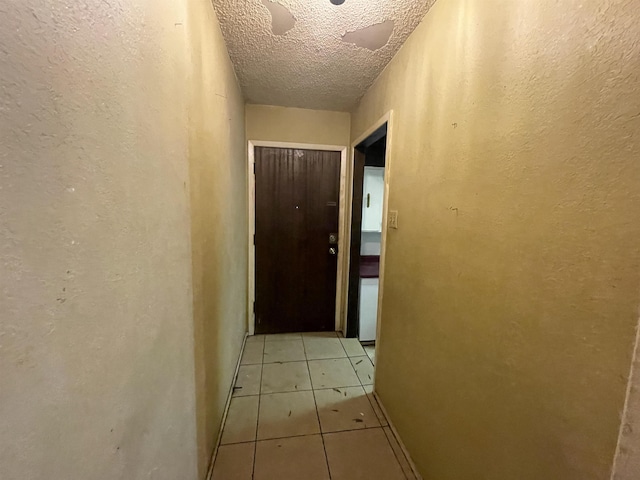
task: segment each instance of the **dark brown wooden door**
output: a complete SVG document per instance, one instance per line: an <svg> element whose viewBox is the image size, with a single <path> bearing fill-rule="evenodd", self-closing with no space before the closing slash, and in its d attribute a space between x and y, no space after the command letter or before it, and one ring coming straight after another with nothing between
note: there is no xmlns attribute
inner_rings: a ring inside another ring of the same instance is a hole
<svg viewBox="0 0 640 480"><path fill-rule="evenodd" d="M335 329L335 307L338 246L330 241L330 235L338 232L339 206L340 152L260 147L255 148L256 220L256 236L255 241L256 263L256 333L273 333L311 331L329 331Z"/></svg>

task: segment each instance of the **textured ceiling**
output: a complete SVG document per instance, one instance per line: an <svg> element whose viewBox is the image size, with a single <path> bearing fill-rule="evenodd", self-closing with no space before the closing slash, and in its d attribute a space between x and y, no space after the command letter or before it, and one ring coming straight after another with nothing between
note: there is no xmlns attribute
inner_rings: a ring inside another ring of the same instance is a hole
<svg viewBox="0 0 640 480"><path fill-rule="evenodd" d="M326 0L213 0L237 75L248 103L347 111L354 106L422 19L435 0L346 0L344 4L337 6Z"/></svg>

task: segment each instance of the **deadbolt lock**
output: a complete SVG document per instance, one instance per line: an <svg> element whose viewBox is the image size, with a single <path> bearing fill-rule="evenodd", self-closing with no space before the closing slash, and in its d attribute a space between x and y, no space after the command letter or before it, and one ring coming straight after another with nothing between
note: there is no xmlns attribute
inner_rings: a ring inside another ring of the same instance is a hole
<svg viewBox="0 0 640 480"><path fill-rule="evenodd" d="M332 245L336 245L338 242L338 234L336 233L330 233L329 236L329 244Z"/></svg>

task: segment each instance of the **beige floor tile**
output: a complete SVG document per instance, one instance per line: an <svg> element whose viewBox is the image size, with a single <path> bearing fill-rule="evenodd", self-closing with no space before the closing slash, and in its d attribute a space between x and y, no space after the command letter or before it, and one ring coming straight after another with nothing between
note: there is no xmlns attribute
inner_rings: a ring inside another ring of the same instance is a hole
<svg viewBox="0 0 640 480"><path fill-rule="evenodd" d="M260 392L260 384L262 368L262 365L241 365L238 371L238 375L233 392L233 396L241 396L258 395Z"/></svg>
<svg viewBox="0 0 640 480"><path fill-rule="evenodd" d="M329 476L322 439L320 435L307 436L263 441L257 442L254 480L329 480Z"/></svg>
<svg viewBox="0 0 640 480"><path fill-rule="evenodd" d="M338 387L359 386L360 382L348 358L343 359L313 360L308 362L311 375L312 385L314 389L321 389Z"/></svg>
<svg viewBox="0 0 640 480"><path fill-rule="evenodd" d="M366 355L365 351L357 338L341 338L340 340L346 352L349 357L361 356Z"/></svg>
<svg viewBox="0 0 640 480"><path fill-rule="evenodd" d="M326 452L332 480L405 480L404 474L388 441L382 428L373 428L353 431L325 434L324 439Z"/></svg>
<svg viewBox="0 0 640 480"><path fill-rule="evenodd" d="M265 335L253 335L247 337L246 343L264 343L265 339Z"/></svg>
<svg viewBox="0 0 640 480"><path fill-rule="evenodd" d="M363 347L366 353L369 357L374 365L375 365L376 351L376 347L372 345L368 345L370 346L365 346Z"/></svg>
<svg viewBox="0 0 640 480"><path fill-rule="evenodd" d="M266 341L264 349L264 363L284 362L301 361L306 360L302 339L300 338L294 340L287 340L271 342Z"/></svg>
<svg viewBox="0 0 640 480"><path fill-rule="evenodd" d="M302 333L302 337L305 338L335 338L338 336L338 332L332 331L328 331L330 332L306 332Z"/></svg>
<svg viewBox="0 0 640 480"><path fill-rule="evenodd" d="M372 362L367 355L359 357L355 357L349 358L352 364L360 381L364 385L370 385L374 383L374 368Z"/></svg>
<svg viewBox="0 0 640 480"><path fill-rule="evenodd" d="M232 398L226 420L221 441L221 444L228 444L254 441L256 438L256 429L257 425L259 396L249 396L247 397L236 397Z"/></svg>
<svg viewBox="0 0 640 480"><path fill-rule="evenodd" d="M255 343L246 343L241 361L241 365L256 364L261 364L263 360L263 352L264 346L260 341Z"/></svg>
<svg viewBox="0 0 640 480"><path fill-rule="evenodd" d="M388 422L381 408L380 407L378 402L373 393L373 385L366 385L363 387L367 395L367 396L376 415L382 426L387 426Z"/></svg>
<svg viewBox="0 0 640 480"><path fill-rule="evenodd" d="M363 387L344 387L314 391L321 427L323 433L351 430L375 427L379 427L380 423L372 407Z"/></svg>
<svg viewBox="0 0 640 480"><path fill-rule="evenodd" d="M331 338L323 337L303 337L305 351L307 360L339 358L347 357L347 355L340 340L335 337Z"/></svg>
<svg viewBox="0 0 640 480"><path fill-rule="evenodd" d="M296 392L261 395L258 431L258 436L260 440L293 436L315 434L320 432L313 393L310 391Z"/></svg>
<svg viewBox="0 0 640 480"><path fill-rule="evenodd" d="M407 479L408 480L416 480L416 478L405 455L390 427L387 426L383 429L401 467Z"/></svg>
<svg viewBox="0 0 640 480"><path fill-rule="evenodd" d="M252 480L255 443L246 443L220 446L217 453L212 476L212 480Z"/></svg>
<svg viewBox="0 0 640 480"><path fill-rule="evenodd" d="M285 363L279 363L265 364L263 368L261 393L265 394L270 393L291 392L296 391L311 390L311 382L306 362L289 362Z"/></svg>
<svg viewBox="0 0 640 480"><path fill-rule="evenodd" d="M301 339L301 334L299 333L284 333L282 334L275 334L265 335L265 340L266 342L270 342L290 340L297 340Z"/></svg>

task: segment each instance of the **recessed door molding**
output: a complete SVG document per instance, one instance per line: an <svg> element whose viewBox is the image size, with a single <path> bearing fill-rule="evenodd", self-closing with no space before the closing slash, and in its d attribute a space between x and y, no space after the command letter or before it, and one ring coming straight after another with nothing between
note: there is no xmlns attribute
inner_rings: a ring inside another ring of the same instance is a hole
<svg viewBox="0 0 640 480"><path fill-rule="evenodd" d="M353 142L350 147L350 159L345 181L348 188L346 203L346 211L345 228L346 232L345 245L351 245L351 227L353 211L353 185L354 167L353 163L355 156L356 147L377 131L386 123L387 125L385 156L383 214L382 221L378 301L376 336L376 350L379 350L382 305L384 286L388 224L389 188L392 171L393 119L393 112L391 109L381 117ZM346 332L350 253L348 248L343 254L342 276L340 298L341 305L339 309L342 313L340 324L342 330Z"/></svg>

